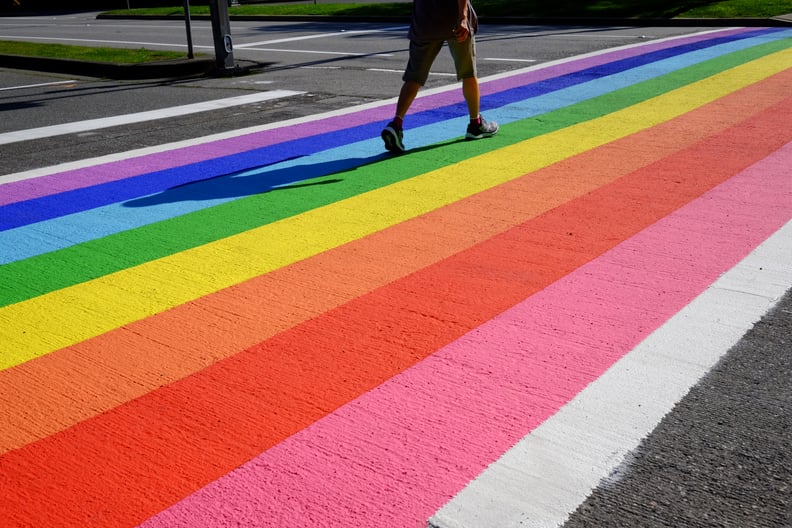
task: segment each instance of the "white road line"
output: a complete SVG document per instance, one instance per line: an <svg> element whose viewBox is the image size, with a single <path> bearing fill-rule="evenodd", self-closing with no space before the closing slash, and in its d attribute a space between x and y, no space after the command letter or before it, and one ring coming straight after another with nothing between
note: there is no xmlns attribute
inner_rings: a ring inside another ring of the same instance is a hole
<svg viewBox="0 0 792 528"><path fill-rule="evenodd" d="M375 72L388 73L403 74L405 70L401 69L393 69L373 68L369 68L365 71ZM456 77L456 73L436 72L430 72L429 76L435 76Z"/></svg>
<svg viewBox="0 0 792 528"><path fill-rule="evenodd" d="M792 222L788 222L699 296L625 356L554 415L545 421L483 472L430 519L430 528L470 528L483 526L547 528L560 526L598 484L608 478L672 408L762 316L776 304L790 286L792 271L788 257L792 241Z"/></svg>
<svg viewBox="0 0 792 528"><path fill-rule="evenodd" d="M34 88L52 86L71 84L78 82L75 80L63 80L65 81L60 81L44 83L40 83L36 84L15 86L0 88L0 91L18 90L21 89Z"/></svg>
<svg viewBox="0 0 792 528"><path fill-rule="evenodd" d="M487 61L491 61L510 62L533 63L538 61L535 59L528 59L506 58L483 58L480 60Z"/></svg>
<svg viewBox="0 0 792 528"><path fill-rule="evenodd" d="M260 46L332 37L351 35L372 34L406 30L406 26L398 26L371 30L365 30L347 31L343 30L330 33L325 33L247 43L234 44L234 49L242 49L254 51L267 51L272 52L317 54L348 56L364 56L370 54L360 53L338 52L314 50L280 49ZM0 38L29 41L63 41L87 44L100 44L130 46L164 47L181 49L186 48L186 44L151 42L105 40L96 39L65 38L26 36L0 36ZM194 48L212 49L212 46L202 45L194 45ZM389 57L393 54L377 54L372 56Z"/></svg>
<svg viewBox="0 0 792 528"><path fill-rule="evenodd" d="M345 56L352 57L362 56L379 57L390 57L393 55L385 53L379 54L357 53L314 50L285 49L275 48L254 48L249 47L244 49L248 51L262 51L286 53L316 54L323 55ZM239 50L239 45L234 48Z"/></svg>
<svg viewBox="0 0 792 528"><path fill-rule="evenodd" d="M100 24L94 23L74 23L66 24L59 22L55 25L59 28L85 28L86 26L97 27L104 29L118 28L125 29L153 29L157 30L166 29L176 29L183 32L185 27L183 22L176 24L112 24L104 22ZM211 22L207 20L196 19L191 21L191 28L195 30L211 31ZM13 25L14 28L19 25Z"/></svg>
<svg viewBox="0 0 792 528"><path fill-rule="evenodd" d="M0 145L23 141L74 133L91 131L114 126L124 125L184 115L254 103L297 95L304 92L282 90L259 92L247 95L155 110L137 113L43 127L0 134Z"/></svg>
<svg viewBox="0 0 792 528"><path fill-rule="evenodd" d="M187 48L186 44L180 44L128 41L119 41L90 39L68 38L38 37L32 36L28 37L24 36L0 36L0 38L28 41L50 41L71 42L97 44L104 44L125 45L136 46L159 47L166 47ZM196 47L211 48L211 46L194 46Z"/></svg>
<svg viewBox="0 0 792 528"><path fill-rule="evenodd" d="M387 99L312 115L305 116L284 121L218 133L186 140L168 143L58 164L0 176L0 185L13 182L26 180L73 170L105 164L136 157L141 157L172 150L204 144L268 130L302 124L395 104L397 97ZM528 66L518 69L480 78L480 83L499 80L531 71L541 70L563 64L618 51L647 45L651 42L641 42L632 44L605 49ZM457 85L449 85L422 90L418 97L425 97L458 89ZM666 42L687 38L692 35L684 34L652 41L651 43ZM693 35L702 35L713 34L734 28L720 28L696 33Z"/></svg>
<svg viewBox="0 0 792 528"><path fill-rule="evenodd" d="M393 28L387 28L371 30L365 30L347 31L343 30L329 33L325 33L278 39L235 45L236 49L254 47L262 45L269 45L282 43L316 39L350 35L372 34L377 33L388 32L396 30L403 30L407 27L395 27Z"/></svg>
<svg viewBox="0 0 792 528"><path fill-rule="evenodd" d="M126 46L139 46L161 48L168 48L187 49L187 44L171 43L143 42L131 41L117 41L90 39L79 39L75 38L67 39L43 37L11 37L15 39L51 41L64 41L87 44L119 45ZM234 44L234 49L243 49L249 51L313 54L356 57L355 56L390 57L394 54L386 53L376 54L360 53L340 52L317 50L309 50L255 47L260 43L255 44ZM192 46L196 49L213 49L213 46L196 44ZM0 35L0 39L5 38ZM282 39L285 41L290 39Z"/></svg>

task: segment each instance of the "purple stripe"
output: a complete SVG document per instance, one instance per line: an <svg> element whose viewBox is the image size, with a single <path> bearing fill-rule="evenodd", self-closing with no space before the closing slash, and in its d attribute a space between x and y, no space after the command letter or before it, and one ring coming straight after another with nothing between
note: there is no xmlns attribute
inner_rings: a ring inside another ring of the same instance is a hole
<svg viewBox="0 0 792 528"><path fill-rule="evenodd" d="M375 108L367 109L292 126L252 133L226 139L58 173L1 185L3 191L0 195L0 206L53 194L100 184L247 151L283 142L388 119L394 110L389 104ZM713 38L713 32L678 39L629 48L585 58L492 81L482 82L481 93L485 96L618 60L654 51L702 41ZM452 104L462 102L461 91L419 97L412 106L415 112L436 108L439 103ZM754 28L737 28L716 33L719 38L757 30Z"/></svg>

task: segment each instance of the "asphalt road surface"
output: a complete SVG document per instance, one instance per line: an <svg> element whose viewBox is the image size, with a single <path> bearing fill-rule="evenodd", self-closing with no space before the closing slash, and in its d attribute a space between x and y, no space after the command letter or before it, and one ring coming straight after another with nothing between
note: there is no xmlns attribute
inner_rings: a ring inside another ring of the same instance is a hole
<svg viewBox="0 0 792 528"><path fill-rule="evenodd" d="M407 56L406 29L405 25L298 22L232 22L236 60L267 64L263 69L240 77L127 81L106 80L7 70L0 77L0 104L4 118L0 123L0 134L142 112L163 111L162 117L141 123L83 131L77 134L0 145L0 155L4 160L0 175L84 158L305 116L396 97ZM479 34L479 77L492 76L600 50L700 31L704 28L618 28L495 26L482 26ZM125 47L186 51L185 25L179 21L97 20L94 12L48 17L0 17L0 39L96 46ZM299 92L288 97L169 118L168 108L277 90ZM426 88L436 88L456 82L449 53L441 53ZM214 54L209 21L193 20L192 33L196 53Z"/></svg>
<svg viewBox="0 0 792 528"><path fill-rule="evenodd" d="M605 481L578 509L564 526L570 528L602 526L617 527L711 526L748 527L792 527L792 514L788 497L791 491L792 456L788 447L792 438L792 422L790 410L790 383L792 371L792 296L788 293L780 303L768 314L701 380L618 470Z"/></svg>
<svg viewBox="0 0 792 528"><path fill-rule="evenodd" d="M120 81L7 69L0 72L0 193L4 183L29 180L62 164L64 172L106 157L125 163L123 154L227 133L233 142L238 130L321 116L326 120L358 107L376 112L380 102L394 98L406 58L405 26L300 22L240 22L232 24L236 59L263 64L248 74L233 77ZM767 245L781 253L772 257L783 263L773 279L788 291L763 318L710 369L702 367L704 377L672 402L658 426L603 478L584 502L573 509L565 527L691 527L782 528L792 526L789 496L792 475L792 321L792 254L788 238ZM482 79L505 79L551 63L559 65L598 52L707 32L713 28L620 28L484 26L479 37L479 68ZM163 21L99 20L89 13L40 18L0 18L0 38L104 46L124 46L184 50L184 24ZM455 97L444 88L454 83L452 63L443 53L426 88L438 102ZM596 413L588 419L607 418L622 411L609 407L597 381L590 384ZM209 51L212 47L208 22L192 21L196 51ZM655 334L642 343L651 359L655 339L668 349L683 346L669 337ZM726 272L714 290L743 293L743 284ZM443 528L455 526L452 501L432 521ZM523 488L508 491L522 500L527 495L548 496L549 490ZM546 330L577 322L573 311L549 322ZM727 335L737 324L719 314L713 325ZM515 270L500 269L489 278L511 285ZM763 276L755 258L741 263L747 276ZM0 456L0 476L25 449ZM644 363L622 363L611 371L642 372ZM614 284L641 287L643 279L638 272ZM647 402L653 401L652 389L666 380L647 379L644 384ZM717 301L698 299L703 307L686 309L714 312ZM789 195L792 176L787 172L786 186L780 185L778 195ZM512 526L539 526L528 515ZM0 377L0 398L13 398ZM740 313L749 301L742 298L730 311ZM675 319L699 321L683 310ZM553 483L561 488L575 488L572 481ZM501 528L491 524L469 525L465 528ZM468 263L464 272L475 275L476 265ZM547 429L564 426L548 420ZM576 441L590 431L575 431ZM580 443L581 460L589 446ZM0 324L13 325L15 321L0 318ZM76 419L74 435L83 434ZM325 285L309 285L321 293ZM700 368L699 361L691 357L690 364ZM6 354L26 354L16 349Z"/></svg>

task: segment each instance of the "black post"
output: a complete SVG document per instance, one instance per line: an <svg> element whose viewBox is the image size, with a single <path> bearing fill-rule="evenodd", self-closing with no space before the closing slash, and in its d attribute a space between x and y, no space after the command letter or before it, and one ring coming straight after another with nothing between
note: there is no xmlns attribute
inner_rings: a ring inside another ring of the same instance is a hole
<svg viewBox="0 0 792 528"><path fill-rule="evenodd" d="M188 49L188 59L193 59L194 57L192 38L191 31L190 11L189 4L189 0L183 0L186 32Z"/></svg>
<svg viewBox="0 0 792 528"><path fill-rule="evenodd" d="M228 0L210 0L210 10L215 51L216 65L218 71L225 72L234 70L233 46L230 31L230 25L228 11Z"/></svg>

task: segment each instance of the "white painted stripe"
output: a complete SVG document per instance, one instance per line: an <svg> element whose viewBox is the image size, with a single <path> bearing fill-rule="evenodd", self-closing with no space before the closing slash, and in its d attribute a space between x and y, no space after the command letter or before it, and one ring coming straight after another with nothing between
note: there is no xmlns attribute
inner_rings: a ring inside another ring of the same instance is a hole
<svg viewBox="0 0 792 528"><path fill-rule="evenodd" d="M234 130L186 140L70 162L0 176L0 184L15 182L113 162L213 142L274 129L296 125L395 104L397 97L359 105L274 123ZM626 49L635 48L662 42L670 42L700 35L707 35L730 30L736 28L719 28L690 34L684 34L657 40L615 47L569 57L480 78L480 83L498 80L529 72ZM456 84L422 90L418 97L424 97L459 89Z"/></svg>
<svg viewBox="0 0 792 528"><path fill-rule="evenodd" d="M276 44L340 36L352 35L371 34L406 30L406 27L394 27L371 30L341 31L270 40L248 43L234 44L234 49L244 49L256 51L274 51L294 53L312 53L357 56L369 54L341 52L330 52L313 50L279 49L260 47ZM0 38L7 38L15 40L32 41L55 41L91 44L156 47L163 48L187 48L186 44L153 42L127 41L93 39L44 37L34 36L0 36ZM193 45L195 48L212 49L212 46ZM392 56L392 54L377 54L376 56Z"/></svg>
<svg viewBox="0 0 792 528"><path fill-rule="evenodd" d="M399 70L395 69L373 68L369 68L365 71L375 72L390 73L401 74L405 73L403 69ZM429 75L434 76L457 77L456 73L444 72L430 72Z"/></svg>
<svg viewBox="0 0 792 528"><path fill-rule="evenodd" d="M300 41L351 35L372 34L406 29L406 27L401 27L387 28L368 30L359 30L349 31L343 30L339 31L285 38L235 45L235 49L245 48L249 48L258 46Z"/></svg>
<svg viewBox="0 0 792 528"><path fill-rule="evenodd" d="M230 98L203 102L157 110L62 124L0 134L0 145L23 141L74 133L86 132L110 127L173 117L276 99L296 95L303 92L281 90L258 92L251 94Z"/></svg>
<svg viewBox="0 0 792 528"><path fill-rule="evenodd" d="M184 32L184 23L180 21L177 23L167 23L164 20L162 24L120 23L111 23L107 20L101 21L101 29L119 28L124 29L136 28L161 30L162 29L176 29ZM57 20L42 20L42 16L31 19L40 22L42 26L48 22L60 29L65 28L86 28L86 22L66 23L62 22L69 17L59 16ZM211 31L211 21L202 19L191 19L191 28L206 31ZM25 19L21 17L14 17L6 30L10 29L14 30L19 28L19 24L13 22ZM3 26L4 19L0 16L0 26ZM1 39L6 37L0 34ZM80 19L77 17L70 17L76 19Z"/></svg>
<svg viewBox="0 0 792 528"><path fill-rule="evenodd" d="M434 528L527 527L558 527L586 499L597 485L607 479L673 407L761 317L769 311L792 285L792 261L788 258L792 247L792 223L790 221L634 349L554 415L538 427L482 473L430 519L429 526Z"/></svg>
<svg viewBox="0 0 792 528"><path fill-rule="evenodd" d="M343 52L318 50L312 49L292 49L270 48L247 47L246 50L255 51L262 51L286 53L313 54L342 56L355 57L361 56L370 57L389 57L393 54L381 53L376 54Z"/></svg>
<svg viewBox="0 0 792 528"><path fill-rule="evenodd" d="M40 21L42 17L26 17L20 16L18 17L14 17L4 18L0 17L0 22L5 23L7 22L14 26L18 25L17 22L21 20L27 20ZM70 18L76 18L74 17L67 17Z"/></svg>
<svg viewBox="0 0 792 528"><path fill-rule="evenodd" d="M607 35L583 33L580 34L568 33L566 34L550 34L545 36L552 38L559 38L570 37L576 39L593 39L616 40L628 38L634 38L639 39L652 38L641 34L636 33L630 34L626 33L617 35ZM629 29L626 27L621 27L624 29Z"/></svg>
<svg viewBox="0 0 792 528"><path fill-rule="evenodd" d="M88 44L107 44L131 46L138 46L180 48L187 48L186 44L163 43L149 42L127 41L102 40L96 39L63 38L28 36L0 36L0 38L4 38L16 40L29 41L51 41L68 42ZM198 48L213 48L213 46L194 46Z"/></svg>
<svg viewBox="0 0 792 528"><path fill-rule="evenodd" d="M530 63L537 62L537 60L535 59L527 59L507 58L483 58L479 60L490 61L513 62L525 62Z"/></svg>
<svg viewBox="0 0 792 528"><path fill-rule="evenodd" d="M185 27L183 22L175 24L138 24L122 23L112 24L104 20L101 24L101 29L117 28L124 29L151 29L155 30L172 29L183 32ZM199 31L207 32L211 35L211 20L191 19L191 29ZM84 27L84 24L73 24L72 27ZM58 27L62 27L59 22Z"/></svg>
<svg viewBox="0 0 792 528"><path fill-rule="evenodd" d="M46 83L42 83L27 85L13 86L0 88L0 91L5 91L25 89L42 87L55 86L76 83L76 80L63 80L65 81L50 82Z"/></svg>

